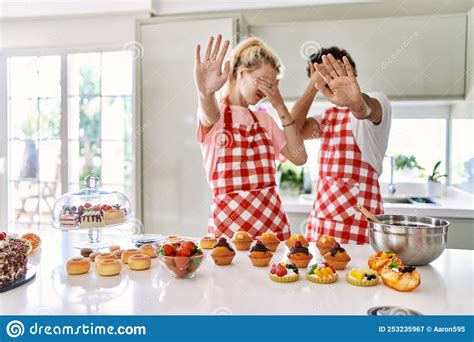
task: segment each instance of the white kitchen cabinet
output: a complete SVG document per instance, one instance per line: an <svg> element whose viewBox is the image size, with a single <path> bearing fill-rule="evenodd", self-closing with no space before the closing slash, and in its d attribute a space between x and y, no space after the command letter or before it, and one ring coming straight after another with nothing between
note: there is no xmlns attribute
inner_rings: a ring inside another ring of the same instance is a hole
<svg viewBox="0 0 474 342"><path fill-rule="evenodd" d="M282 94L289 100L301 95L308 82L306 74L306 58L319 47L339 46L348 50L356 63L361 87L365 91L382 91L393 99L454 98L463 98L465 93L466 14L453 15L409 17L397 17L370 19L310 22L269 24L249 27L251 35L261 37L280 55L286 68L285 76L281 83Z"/></svg>
<svg viewBox="0 0 474 342"><path fill-rule="evenodd" d="M137 179L142 181L142 198L141 213L146 233L175 234L194 236L205 235L210 207L211 193L205 177L200 148L196 138L196 124L197 96L194 86L193 71L195 44L200 43L204 46L203 53L209 36L221 33L225 39L233 41L237 31L237 22L235 18L192 19L153 20L140 23L138 31L142 54L139 64L138 80L139 110L141 114L141 127L137 127L138 144L141 149L141 165Z"/></svg>

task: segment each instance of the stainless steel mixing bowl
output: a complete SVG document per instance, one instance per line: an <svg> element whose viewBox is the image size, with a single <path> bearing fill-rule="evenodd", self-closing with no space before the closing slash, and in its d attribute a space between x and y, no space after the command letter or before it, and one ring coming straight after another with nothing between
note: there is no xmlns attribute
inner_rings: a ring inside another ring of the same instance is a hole
<svg viewBox="0 0 474 342"><path fill-rule="evenodd" d="M375 215L381 223L376 223L369 220L369 237L370 243L375 251L388 251L397 253L402 262L407 265L419 266L428 264L433 261L441 255L446 247L448 227L450 226L450 222L446 220L429 217L402 215Z"/></svg>

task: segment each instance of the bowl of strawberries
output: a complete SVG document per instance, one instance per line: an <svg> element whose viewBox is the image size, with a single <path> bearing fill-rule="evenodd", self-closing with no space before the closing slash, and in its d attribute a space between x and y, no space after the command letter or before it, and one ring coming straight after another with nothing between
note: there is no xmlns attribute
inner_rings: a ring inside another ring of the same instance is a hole
<svg viewBox="0 0 474 342"><path fill-rule="evenodd" d="M158 257L162 264L177 278L194 278L204 259L205 255L194 241L182 239L184 240L165 241L162 243L157 244L158 253Z"/></svg>

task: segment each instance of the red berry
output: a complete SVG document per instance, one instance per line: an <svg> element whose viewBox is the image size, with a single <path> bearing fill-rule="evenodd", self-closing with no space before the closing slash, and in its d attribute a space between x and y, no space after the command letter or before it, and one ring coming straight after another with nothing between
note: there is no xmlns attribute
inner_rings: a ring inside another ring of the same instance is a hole
<svg viewBox="0 0 474 342"><path fill-rule="evenodd" d="M195 243L192 241L183 241L181 244L181 248L185 248L188 249L193 250L194 246L195 248Z"/></svg>
<svg viewBox="0 0 474 342"><path fill-rule="evenodd" d="M259 240L257 240L256 243L258 245L263 245L263 243Z"/></svg>
<svg viewBox="0 0 474 342"><path fill-rule="evenodd" d="M270 271L271 274L276 274L276 270L277 266L276 264L272 264Z"/></svg>
<svg viewBox="0 0 474 342"><path fill-rule="evenodd" d="M165 256L174 256L176 252L176 248L173 246L168 244L164 244L162 248L163 248L163 253L164 251Z"/></svg>
<svg viewBox="0 0 474 342"><path fill-rule="evenodd" d="M219 237L219 242L223 243L227 242L227 239L225 237L221 237L220 239Z"/></svg>
<svg viewBox="0 0 474 342"><path fill-rule="evenodd" d="M296 242L295 240L294 247L295 247L299 248L303 246L302 245L301 241L297 240Z"/></svg>
<svg viewBox="0 0 474 342"><path fill-rule="evenodd" d="M176 250L176 254L177 256L181 256L190 257L192 253L192 250L187 248L181 247Z"/></svg>
<svg viewBox="0 0 474 342"><path fill-rule="evenodd" d="M84 205L83 207L82 205L78 207L78 211L81 212L85 211L84 210Z"/></svg>
<svg viewBox="0 0 474 342"><path fill-rule="evenodd" d="M5 233L7 232L0 232L0 241L6 239L7 234Z"/></svg>
<svg viewBox="0 0 474 342"><path fill-rule="evenodd" d="M87 203L83 206L86 208L90 208L92 205L89 203Z"/></svg>
<svg viewBox="0 0 474 342"><path fill-rule="evenodd" d="M287 270L286 267L285 267L280 264L278 264L276 270L276 274L277 276L282 277L286 275L287 274Z"/></svg>

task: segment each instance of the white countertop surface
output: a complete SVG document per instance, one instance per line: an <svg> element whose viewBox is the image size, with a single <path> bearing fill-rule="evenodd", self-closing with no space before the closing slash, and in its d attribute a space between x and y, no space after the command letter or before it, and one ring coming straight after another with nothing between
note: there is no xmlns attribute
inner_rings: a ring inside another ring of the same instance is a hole
<svg viewBox="0 0 474 342"><path fill-rule="evenodd" d="M387 200L384 204L384 209L386 214L392 214L430 216L444 218L455 218L474 219L474 195L465 192L455 188L449 187L447 193L440 197L432 197L436 204L419 204L389 203ZM309 214L312 210L315 194L310 195L294 196L282 196L282 202L285 209L288 213L300 213ZM420 194L398 193L393 196L395 198L404 198L414 196L420 196ZM389 198L389 195L382 193L384 198Z"/></svg>
<svg viewBox="0 0 474 342"><path fill-rule="evenodd" d="M460 250L447 250L430 265L418 268L423 284L412 293L400 293L387 287L381 281L376 287L356 287L345 282L345 273L352 267L364 267L372 250L370 246L345 246L352 259L346 271L339 271L339 279L335 284L323 285L307 282L304 269L298 282L289 284L273 283L267 276L268 268L256 268L251 265L246 252L238 252L231 266L216 266L210 257L206 258L194 279L176 279L165 269L161 267L158 259L152 259L152 269L143 271L131 271L124 267L120 276L100 277L95 272L95 265L86 275L70 276L65 272L64 265L68 259L80 254L72 245L87 238L84 233L52 231L42 234L43 246L30 257L30 263L37 267L37 276L33 282L5 293L0 293L0 315L100 314L150 315L165 314L215 314L219 315L236 314L340 315L345 314L365 315L368 309L375 306L392 305L410 308L423 314L464 315L474 315L474 251ZM105 238L126 248L133 248L130 239L123 233ZM285 259L286 247L281 243L273 258L274 263ZM316 258L319 254L311 243L311 251Z"/></svg>

